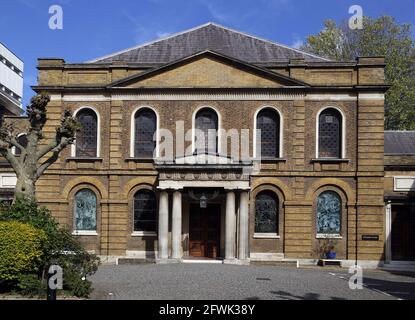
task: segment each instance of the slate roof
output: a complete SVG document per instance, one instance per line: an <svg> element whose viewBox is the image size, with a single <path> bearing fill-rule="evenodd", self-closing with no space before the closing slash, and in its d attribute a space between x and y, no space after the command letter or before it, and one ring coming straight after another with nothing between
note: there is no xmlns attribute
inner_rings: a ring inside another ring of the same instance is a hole
<svg viewBox="0 0 415 320"><path fill-rule="evenodd" d="M212 23L208 23L199 27L170 36L166 38L145 44L110 55L89 62L92 63L110 63L114 61L123 61L129 63L152 64L164 64L179 60L205 50L209 50L250 63L270 63L287 62L291 59L296 59L303 58L308 62L320 62L331 61L287 46L262 39Z"/></svg>
<svg viewBox="0 0 415 320"><path fill-rule="evenodd" d="M407 155L411 154L415 155L415 131L385 131L385 154L392 154L390 155L396 154Z"/></svg>

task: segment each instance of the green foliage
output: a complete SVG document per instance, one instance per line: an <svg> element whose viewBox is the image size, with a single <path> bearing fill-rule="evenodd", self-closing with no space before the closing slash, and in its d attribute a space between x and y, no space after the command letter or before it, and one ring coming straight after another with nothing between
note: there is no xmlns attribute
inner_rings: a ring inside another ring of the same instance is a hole
<svg viewBox="0 0 415 320"><path fill-rule="evenodd" d="M363 30L351 30L346 21L339 24L331 20L326 21L324 29L316 35L308 36L306 44L300 49L338 61L354 60L357 56L384 56L387 64L385 71L386 83L392 86L386 95L386 120L385 125L387 130L415 130L415 48L411 24L398 24L391 16L382 16L376 19L364 17Z"/></svg>
<svg viewBox="0 0 415 320"><path fill-rule="evenodd" d="M36 296L45 296L45 294L47 289L46 285L46 281L42 280L37 274L24 274L20 275L17 283L17 287L16 289L17 293L27 296L33 297Z"/></svg>
<svg viewBox="0 0 415 320"><path fill-rule="evenodd" d="M30 225L43 231L46 237L42 247L41 275L44 281L49 265L58 265L63 268L64 284L64 289L79 297L87 297L91 292L91 284L88 280L82 281L82 279L96 272L99 264L99 258L95 255L89 254L76 239L72 236L68 230L61 228L51 215L50 211L46 208L38 206L36 202L27 198L18 197L13 205L5 205L0 211L0 221L19 221Z"/></svg>
<svg viewBox="0 0 415 320"><path fill-rule="evenodd" d="M0 280L7 281L17 280L21 274L31 272L36 272L39 266L42 262L42 246L46 238L45 233L41 230L37 229L30 225L14 221L8 222L0 222Z"/></svg>

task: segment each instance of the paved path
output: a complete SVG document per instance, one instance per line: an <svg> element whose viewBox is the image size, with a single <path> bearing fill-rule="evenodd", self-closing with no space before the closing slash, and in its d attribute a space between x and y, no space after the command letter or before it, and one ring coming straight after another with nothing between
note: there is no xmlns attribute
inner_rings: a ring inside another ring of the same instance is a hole
<svg viewBox="0 0 415 320"><path fill-rule="evenodd" d="M168 265L101 266L98 272L91 278L95 289L91 299L154 300L196 300L200 299L213 300L294 300L304 299L317 300L367 300L378 299L387 300L400 298L405 299L415 299L415 277L398 275L378 271L364 272L365 289L361 290L349 290L348 280L350 276L344 269L324 269L311 268L299 269L288 267L216 265L208 264L173 264Z"/></svg>

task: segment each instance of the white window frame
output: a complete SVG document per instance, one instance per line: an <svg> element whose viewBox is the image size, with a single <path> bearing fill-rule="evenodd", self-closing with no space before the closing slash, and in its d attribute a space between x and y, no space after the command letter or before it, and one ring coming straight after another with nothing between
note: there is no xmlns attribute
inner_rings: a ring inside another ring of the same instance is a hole
<svg viewBox="0 0 415 320"><path fill-rule="evenodd" d="M159 151L160 145L160 118L158 113L156 109L150 106L140 106L135 109L134 110L131 115L130 126L131 130L130 135L130 156L131 158L135 158L135 117L137 113L143 109L149 109L153 111L155 113L156 117L156 153L156 158L160 157Z"/></svg>
<svg viewBox="0 0 415 320"><path fill-rule="evenodd" d="M338 107L334 106L328 106L319 110L317 114L316 121L316 159L333 159L331 158L323 158L319 157L319 124L320 116L322 112L328 109L334 109L340 112L341 118L341 126L342 130L341 135L341 158L339 159L346 159L346 145L347 141L346 136L346 117L343 111L343 110Z"/></svg>
<svg viewBox="0 0 415 320"><path fill-rule="evenodd" d="M280 120L280 128L279 154L277 158L282 159L284 155L284 118L282 113L278 107L272 106L263 106L256 111L254 116L254 120L253 143L253 159L257 159L261 157L261 155L258 155L257 149L257 124L258 116L260 112L266 109L271 109L277 112L279 116Z"/></svg>
<svg viewBox="0 0 415 320"><path fill-rule="evenodd" d="M72 221L73 226L73 230L72 235L79 236L97 236L98 234L97 229L98 231L98 198L96 192L89 188L81 188L74 194L73 203L73 223ZM75 221L76 217L76 195L83 190L90 190L95 195L96 205L96 213L95 211L96 219L96 226L95 230L80 230L76 229L76 225Z"/></svg>
<svg viewBox="0 0 415 320"><path fill-rule="evenodd" d="M16 155L16 148L14 145L12 148L12 154L15 155ZM20 133L17 137L17 139L24 135L28 136L27 135L27 133Z"/></svg>
<svg viewBox="0 0 415 320"><path fill-rule="evenodd" d="M88 106L84 106L77 109L74 113L72 117L76 119L77 116L80 111L87 109L91 110L95 112L97 117L97 147L96 158L99 158L101 154L101 119L100 114L96 108L94 107ZM71 157L75 158L77 156L76 153L76 137L75 135L75 140L73 144L71 146Z"/></svg>

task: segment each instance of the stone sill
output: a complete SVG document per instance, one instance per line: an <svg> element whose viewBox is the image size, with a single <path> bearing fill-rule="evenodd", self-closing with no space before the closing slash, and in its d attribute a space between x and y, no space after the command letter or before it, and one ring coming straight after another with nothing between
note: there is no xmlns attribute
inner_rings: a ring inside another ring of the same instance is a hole
<svg viewBox="0 0 415 320"><path fill-rule="evenodd" d="M133 237L157 237L157 233L155 232L134 232L130 235Z"/></svg>
<svg viewBox="0 0 415 320"><path fill-rule="evenodd" d="M269 233L271 234L261 233L255 233L253 236L254 239L279 239L281 238L278 234L274 233L276 234Z"/></svg>
<svg viewBox="0 0 415 320"><path fill-rule="evenodd" d="M74 231L72 234L72 235L77 236L98 236L98 233L95 231Z"/></svg>
<svg viewBox="0 0 415 320"><path fill-rule="evenodd" d="M317 159L313 159L312 158L311 163L349 163L350 161L350 159L346 159L328 158L319 158Z"/></svg>
<svg viewBox="0 0 415 320"><path fill-rule="evenodd" d="M317 234L316 237L316 239L338 239L340 240L344 238L340 235L334 234Z"/></svg>

